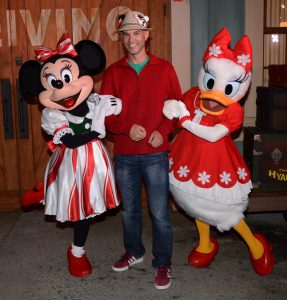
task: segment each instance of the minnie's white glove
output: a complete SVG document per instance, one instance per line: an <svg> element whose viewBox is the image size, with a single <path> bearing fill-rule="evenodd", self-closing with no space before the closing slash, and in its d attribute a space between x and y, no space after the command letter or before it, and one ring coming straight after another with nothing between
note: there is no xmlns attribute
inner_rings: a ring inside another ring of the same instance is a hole
<svg viewBox="0 0 287 300"><path fill-rule="evenodd" d="M121 99L115 97L110 95L99 95L99 100L97 104L97 107L106 115L104 116L117 115L121 112L122 108L122 103Z"/></svg>

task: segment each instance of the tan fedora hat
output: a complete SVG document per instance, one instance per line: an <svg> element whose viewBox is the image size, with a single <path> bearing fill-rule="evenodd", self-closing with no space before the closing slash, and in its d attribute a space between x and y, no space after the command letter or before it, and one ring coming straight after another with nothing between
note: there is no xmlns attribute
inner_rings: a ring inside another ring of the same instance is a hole
<svg viewBox="0 0 287 300"><path fill-rule="evenodd" d="M132 30L150 30L153 29L148 27L149 17L144 15L143 13L136 11L128 11L124 14L119 16L119 19L118 32Z"/></svg>

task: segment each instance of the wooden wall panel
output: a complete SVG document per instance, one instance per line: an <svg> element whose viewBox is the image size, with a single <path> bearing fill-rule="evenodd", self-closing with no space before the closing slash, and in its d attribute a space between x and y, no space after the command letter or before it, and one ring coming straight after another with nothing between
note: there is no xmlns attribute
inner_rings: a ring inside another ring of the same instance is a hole
<svg viewBox="0 0 287 300"><path fill-rule="evenodd" d="M7 18L7 12L9 9L9 2L6 0L1 2L0 18L1 36L0 59L0 80L6 79L9 80L11 86L10 90L11 98L3 97L1 96L0 111L0 192L3 193L7 191L16 191L19 189L18 170L18 158L15 125L16 109L13 97L13 77L11 65L12 65L11 50L9 43L8 37L10 33ZM5 136L5 130L4 126L5 118L8 122L7 117L12 123L13 128L11 131L13 137L6 139ZM7 109L3 108L3 103L8 105L8 100L11 104L11 116L7 116ZM3 92L0 86L0 96Z"/></svg>
<svg viewBox="0 0 287 300"><path fill-rule="evenodd" d="M170 0L158 0L156 1L149 1L149 14L151 21L151 26L153 29L151 32L151 37L152 37L150 45L150 49L153 54L171 61L171 21Z"/></svg>
<svg viewBox="0 0 287 300"><path fill-rule="evenodd" d="M20 185L20 190L23 188L29 188L34 182L34 154L32 145L33 127L28 128L28 138L21 138L21 118L18 102L19 100L16 79L17 81L20 65L16 65L16 58L21 59L24 63L28 58L28 52L29 46L26 30L25 22L29 24L28 20L30 16L33 17L33 14L26 14L27 9L26 5L27 1L24 0L14 1L9 0L9 9L14 18L10 20L10 30L12 39L10 48L11 54L11 66L13 77L11 80L13 88L13 96L15 104L15 118L16 124L15 129L17 141L18 163L19 168L18 177ZM31 120L33 115L31 111L35 108L31 106L27 106L28 120Z"/></svg>

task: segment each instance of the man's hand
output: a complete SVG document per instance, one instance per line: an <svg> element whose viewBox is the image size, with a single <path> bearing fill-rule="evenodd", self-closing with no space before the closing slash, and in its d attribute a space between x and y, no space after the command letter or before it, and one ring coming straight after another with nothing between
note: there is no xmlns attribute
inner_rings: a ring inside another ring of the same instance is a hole
<svg viewBox="0 0 287 300"><path fill-rule="evenodd" d="M146 132L145 128L137 124L133 124L130 130L129 137L134 141L139 141L146 137Z"/></svg>
<svg viewBox="0 0 287 300"><path fill-rule="evenodd" d="M161 134L156 130L154 130L151 135L148 142L152 147L156 148L162 145L163 143L163 138Z"/></svg>

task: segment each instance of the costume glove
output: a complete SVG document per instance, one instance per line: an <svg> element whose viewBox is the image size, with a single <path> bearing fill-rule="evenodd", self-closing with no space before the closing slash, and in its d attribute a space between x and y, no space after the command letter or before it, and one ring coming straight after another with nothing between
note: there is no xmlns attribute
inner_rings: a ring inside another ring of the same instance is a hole
<svg viewBox="0 0 287 300"><path fill-rule="evenodd" d="M100 133L93 131L89 131L91 132L75 135L69 134L65 134L61 139L61 141L66 147L71 148L73 149L81 146L86 144L96 138L100 135Z"/></svg>

